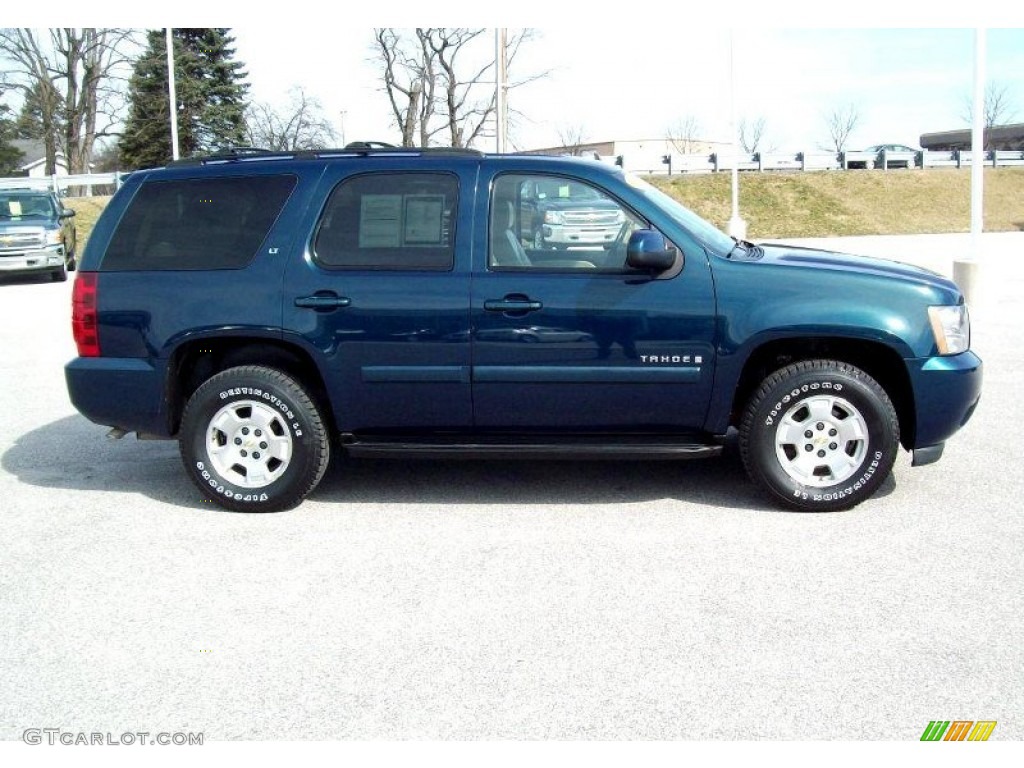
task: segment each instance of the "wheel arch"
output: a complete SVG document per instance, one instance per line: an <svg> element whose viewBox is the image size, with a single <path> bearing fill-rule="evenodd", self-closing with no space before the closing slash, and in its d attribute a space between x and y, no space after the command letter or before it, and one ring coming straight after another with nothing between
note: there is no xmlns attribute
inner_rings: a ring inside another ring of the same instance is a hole
<svg viewBox="0 0 1024 768"><path fill-rule="evenodd" d="M263 337L241 336L217 336L189 339L178 346L171 355L167 370L167 416L169 433L174 436L179 430L184 407L190 397L202 383L214 375L229 368L245 365L260 365L278 369L290 375L306 387L320 409L327 424L334 425L334 414L323 375L312 356L300 346L286 341Z"/></svg>
<svg viewBox="0 0 1024 768"><path fill-rule="evenodd" d="M899 420L901 445L908 449L913 446L916 430L916 411L912 384L902 356L893 348L879 341L845 337L818 336L775 339L757 346L747 357L735 388L729 419L729 426L738 426L745 406L762 381L772 373L792 363L813 359L831 359L850 364L862 370L874 379L885 390L893 404Z"/></svg>

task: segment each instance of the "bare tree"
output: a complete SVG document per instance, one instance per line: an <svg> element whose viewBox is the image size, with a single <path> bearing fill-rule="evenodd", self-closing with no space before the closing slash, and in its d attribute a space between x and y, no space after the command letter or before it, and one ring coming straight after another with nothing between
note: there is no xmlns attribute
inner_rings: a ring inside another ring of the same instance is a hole
<svg viewBox="0 0 1024 768"><path fill-rule="evenodd" d="M246 130L250 145L277 151L290 151L308 149L323 149L336 141L337 136L333 126L324 114L322 105L317 98L308 95L300 85L289 90L289 106L284 110L278 110L266 103L252 103L246 111Z"/></svg>
<svg viewBox="0 0 1024 768"><path fill-rule="evenodd" d="M124 79L117 71L129 62L124 51L131 38L131 30L107 28L53 28L46 31L23 28L0 29L0 55L4 59L10 86L20 90L26 98L33 98L38 109L43 142L45 147L47 173L55 173L57 151L63 151L71 174L88 171L97 137L109 135L115 124L116 102Z"/></svg>
<svg viewBox="0 0 1024 768"><path fill-rule="evenodd" d="M561 146L566 152L574 156L580 155L582 147L587 141L585 130L582 124L565 125L557 130Z"/></svg>
<svg viewBox="0 0 1024 768"><path fill-rule="evenodd" d="M823 116L829 133L829 149L834 149L838 153L845 150L851 135L860 121L861 115L857 105L851 104L835 107Z"/></svg>
<svg viewBox="0 0 1024 768"><path fill-rule="evenodd" d="M762 145L766 141L765 136L766 121L764 117L759 117L752 120L745 118L741 119L738 127L739 141L741 147L744 152L748 154L754 154L760 150L767 151L771 151L772 147Z"/></svg>
<svg viewBox="0 0 1024 768"><path fill-rule="evenodd" d="M436 84L436 77L434 73L434 57L429 45L429 29L416 28L417 46L412 46L395 28L375 28L374 33L374 43L375 57L381 66L383 83L396 123L402 135L401 146L414 147L418 136L420 146L428 146L430 137L429 125L434 106L434 91Z"/></svg>
<svg viewBox="0 0 1024 768"><path fill-rule="evenodd" d="M446 133L451 147L467 147L479 138L495 111L495 95L493 79L494 57L486 42L485 29L451 28L417 28L410 34L391 28L379 28L374 31L374 59L380 64L383 89L387 94L395 121L401 132L403 146L413 146L418 138L420 146L427 146L440 133ZM530 29L513 34L508 43L508 61L510 66L523 44L533 38ZM509 83L509 88L518 87L546 75L546 72Z"/></svg>
<svg viewBox="0 0 1024 768"><path fill-rule="evenodd" d="M693 154L699 151L698 141L701 128L699 120L693 115L687 115L673 123L667 130L666 137L676 151L681 154Z"/></svg>
<svg viewBox="0 0 1024 768"><path fill-rule="evenodd" d="M1016 111L1011 99L1008 86L1004 84L995 82L988 82L985 87L984 100L984 127L986 131L994 126L1006 124L1015 119ZM961 115L968 125L973 124L973 96L969 94L964 97L964 106Z"/></svg>

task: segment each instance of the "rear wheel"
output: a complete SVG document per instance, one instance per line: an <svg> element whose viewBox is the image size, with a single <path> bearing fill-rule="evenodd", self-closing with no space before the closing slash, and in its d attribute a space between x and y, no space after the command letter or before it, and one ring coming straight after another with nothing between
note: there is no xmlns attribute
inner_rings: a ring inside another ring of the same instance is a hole
<svg viewBox="0 0 1024 768"><path fill-rule="evenodd" d="M899 432L898 418L887 394L877 382L855 366L832 360L814 360L795 363L768 376L748 403L740 429L740 450L746 469L753 480L786 506L803 511L830 511L851 508L873 494L890 473L898 450Z"/></svg>
<svg viewBox="0 0 1024 768"><path fill-rule="evenodd" d="M182 417L179 444L183 461L190 476L203 493L223 507L236 511L269 512L293 508L319 484L329 462L329 439L319 410L314 400L299 382L279 370L261 366L240 366L216 374L199 387L189 400Z"/></svg>

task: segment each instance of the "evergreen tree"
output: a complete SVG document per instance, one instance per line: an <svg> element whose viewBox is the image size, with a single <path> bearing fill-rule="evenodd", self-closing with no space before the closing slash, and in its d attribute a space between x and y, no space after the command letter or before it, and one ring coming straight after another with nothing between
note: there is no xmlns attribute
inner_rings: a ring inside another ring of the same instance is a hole
<svg viewBox="0 0 1024 768"><path fill-rule="evenodd" d="M233 39L226 28L173 29L179 144L181 157L212 152L224 147L242 145L245 136L246 76L243 64L232 60L234 55ZM164 164L172 158L171 146L165 32L152 30L147 36L147 49L136 63L129 87L129 115L119 146L122 165L126 168L146 168Z"/></svg>
<svg viewBox="0 0 1024 768"><path fill-rule="evenodd" d="M19 167L24 154L9 142L15 138L15 123L9 116L10 110L6 105L0 104L0 176L9 176Z"/></svg>
<svg viewBox="0 0 1024 768"><path fill-rule="evenodd" d="M43 123L40 88L38 84L26 92L24 100L14 126L16 138L21 139L43 140L45 134ZM63 131L63 121L59 115L57 127L59 131Z"/></svg>

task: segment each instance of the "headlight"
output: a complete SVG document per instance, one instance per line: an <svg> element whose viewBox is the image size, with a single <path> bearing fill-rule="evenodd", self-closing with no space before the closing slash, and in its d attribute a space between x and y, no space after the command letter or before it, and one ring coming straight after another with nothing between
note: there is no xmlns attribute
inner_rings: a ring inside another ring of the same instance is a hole
<svg viewBox="0 0 1024 768"><path fill-rule="evenodd" d="M968 350L970 346L970 326L968 312L966 305L962 304L955 306L932 306L928 308L929 319L940 355L954 355Z"/></svg>
<svg viewBox="0 0 1024 768"><path fill-rule="evenodd" d="M60 229L54 230L45 230L45 243L48 245L60 244L62 241L61 236L62 234Z"/></svg>
<svg viewBox="0 0 1024 768"><path fill-rule="evenodd" d="M564 218L561 212L548 210L550 211L545 212L544 219L544 223L551 224L564 224Z"/></svg>

